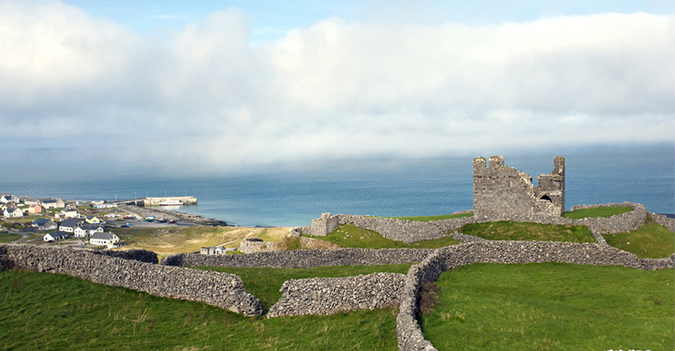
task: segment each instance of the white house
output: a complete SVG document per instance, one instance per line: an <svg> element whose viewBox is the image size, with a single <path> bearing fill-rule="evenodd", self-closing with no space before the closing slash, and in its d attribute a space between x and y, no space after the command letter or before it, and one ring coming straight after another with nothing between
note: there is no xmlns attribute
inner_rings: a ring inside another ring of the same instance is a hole
<svg viewBox="0 0 675 351"><path fill-rule="evenodd" d="M0 194L0 203L9 204L16 204L20 203L20 199L17 197L13 195L8 193L3 193L5 194Z"/></svg>
<svg viewBox="0 0 675 351"><path fill-rule="evenodd" d="M40 202L41 202L44 209L63 208L65 207L65 203L63 200L59 199L54 199L48 198L50 199L41 199Z"/></svg>
<svg viewBox="0 0 675 351"><path fill-rule="evenodd" d="M75 228L80 226L79 225L83 222L80 220L74 219L70 219L62 222L59 226L59 230L64 232L73 233Z"/></svg>
<svg viewBox="0 0 675 351"><path fill-rule="evenodd" d="M75 237L85 237L88 235L93 235L96 233L102 233L104 232L104 228L100 226L78 226L80 227L75 227L73 233Z"/></svg>
<svg viewBox="0 0 675 351"><path fill-rule="evenodd" d="M21 209L12 207L7 207L3 212L4 217L6 218L10 218L23 217L23 212Z"/></svg>
<svg viewBox="0 0 675 351"><path fill-rule="evenodd" d="M113 244L119 242L119 237L117 236L113 233L104 233L98 232L94 234L90 238L89 242L94 245L106 245Z"/></svg>
<svg viewBox="0 0 675 351"><path fill-rule="evenodd" d="M70 208L72 209L63 209L61 212L64 218L79 218L80 216L77 210L78 209L74 209Z"/></svg>
<svg viewBox="0 0 675 351"><path fill-rule="evenodd" d="M69 234L63 231L59 231L55 233L48 233L43 236L43 240L48 242L52 241L65 239L67 238Z"/></svg>

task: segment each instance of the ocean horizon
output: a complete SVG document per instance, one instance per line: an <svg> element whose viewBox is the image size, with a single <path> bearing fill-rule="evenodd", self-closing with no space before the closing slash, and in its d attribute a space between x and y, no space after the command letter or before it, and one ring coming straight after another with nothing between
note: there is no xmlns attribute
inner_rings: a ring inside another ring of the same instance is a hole
<svg viewBox="0 0 675 351"><path fill-rule="evenodd" d="M114 176L103 173L80 174L70 177L25 178L8 176L0 180L0 192L9 192L18 196L53 197L78 201L129 199L150 196L176 196L191 195L198 198L198 205L178 207L178 211L218 219L237 226L305 226L325 212L381 216L405 216L438 215L472 209L472 156L454 158L345 160L333 163L326 162L314 169L272 171L247 174L170 177L147 174ZM627 201L644 204L652 212L667 214L675 213L675 151L671 146L634 149L579 151L560 155L566 157L566 209L578 204L598 204ZM553 154L513 155L505 154L505 164L527 173L534 178L553 169Z"/></svg>

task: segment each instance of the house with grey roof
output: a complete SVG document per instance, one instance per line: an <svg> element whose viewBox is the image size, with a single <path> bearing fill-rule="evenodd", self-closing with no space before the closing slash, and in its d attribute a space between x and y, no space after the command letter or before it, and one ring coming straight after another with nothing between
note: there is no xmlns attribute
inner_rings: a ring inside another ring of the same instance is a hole
<svg viewBox="0 0 675 351"><path fill-rule="evenodd" d="M23 212L21 209L13 207L7 207L3 212L3 216L6 218L12 218L23 217Z"/></svg>
<svg viewBox="0 0 675 351"><path fill-rule="evenodd" d="M71 219L67 220L64 220L64 221L60 223L59 228L60 231L68 232L69 233L73 233L75 228L79 226L83 223L83 221L78 219Z"/></svg>
<svg viewBox="0 0 675 351"><path fill-rule="evenodd" d="M69 233L61 231L57 231L59 232L48 233L43 236L43 240L49 242L66 239L69 235Z"/></svg>
<svg viewBox="0 0 675 351"><path fill-rule="evenodd" d="M9 204L9 205L14 204L19 204L20 202L19 198L11 194L7 193L0 195L0 203Z"/></svg>
<svg viewBox="0 0 675 351"><path fill-rule="evenodd" d="M56 223L53 220L44 218L38 218L32 222L32 226L36 228L41 231L53 230L57 228L58 227Z"/></svg>

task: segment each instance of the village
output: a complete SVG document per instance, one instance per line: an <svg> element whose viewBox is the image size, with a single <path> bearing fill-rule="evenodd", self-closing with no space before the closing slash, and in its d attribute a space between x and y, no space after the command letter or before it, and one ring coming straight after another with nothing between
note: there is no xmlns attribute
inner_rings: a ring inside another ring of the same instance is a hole
<svg viewBox="0 0 675 351"><path fill-rule="evenodd" d="M178 222L183 216L179 213L174 214L167 211L144 209L119 202L101 201L70 201L57 198L35 198L27 196L18 196L8 193L1 193L0 198L0 233L4 233L14 240L10 243L17 244L50 245L69 246L84 248L111 249L123 246L127 244L115 233L116 229L136 227L162 227L180 225L194 225L194 220ZM195 216L185 215L189 219Z"/></svg>

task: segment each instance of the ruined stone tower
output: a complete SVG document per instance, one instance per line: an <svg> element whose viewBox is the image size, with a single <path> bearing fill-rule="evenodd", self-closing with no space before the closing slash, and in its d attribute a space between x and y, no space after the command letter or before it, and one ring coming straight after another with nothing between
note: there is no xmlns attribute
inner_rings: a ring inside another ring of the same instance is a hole
<svg viewBox="0 0 675 351"><path fill-rule="evenodd" d="M533 185L532 178L527 174L505 165L503 156L491 156L487 166L485 158L481 157L474 159L473 168L474 216L490 216L502 214L514 214L545 213L558 216L565 212L565 159L559 156L554 156L554 170L548 174L541 174L538 178L538 187Z"/></svg>

